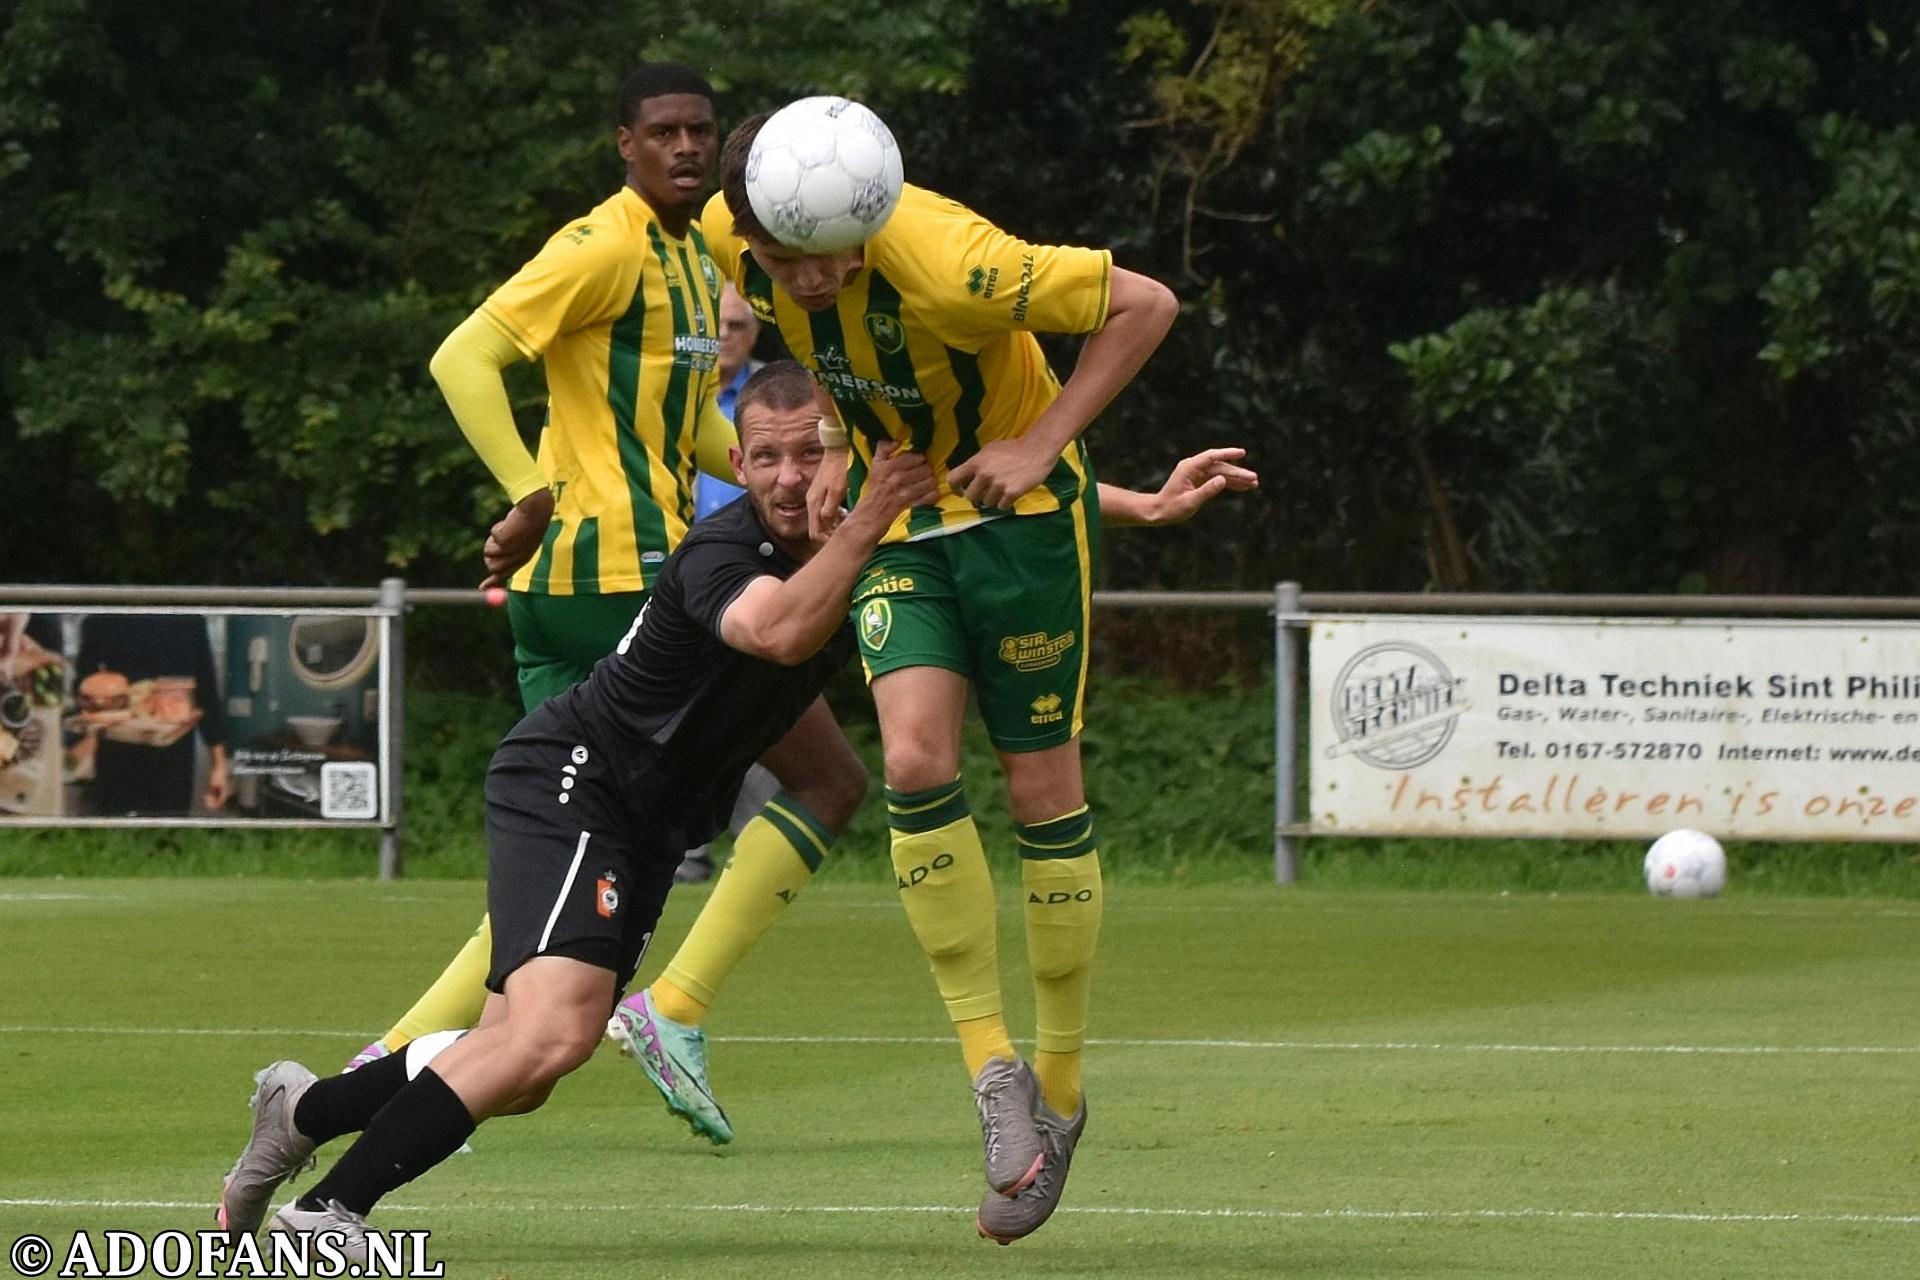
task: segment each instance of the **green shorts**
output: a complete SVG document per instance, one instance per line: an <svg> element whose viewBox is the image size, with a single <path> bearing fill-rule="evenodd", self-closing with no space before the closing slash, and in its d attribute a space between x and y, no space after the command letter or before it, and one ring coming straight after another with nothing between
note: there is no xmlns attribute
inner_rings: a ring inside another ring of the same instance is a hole
<svg viewBox="0 0 1920 1280"><path fill-rule="evenodd" d="M1090 490L1081 503L1044 515L1002 517L947 536L880 546L855 587L851 611L868 680L899 668L931 666L954 671L971 680L990 739L999 751L1036 751L1068 741L1081 732L1092 584L1100 534L1097 500Z"/></svg>
<svg viewBox="0 0 1920 1280"><path fill-rule="evenodd" d="M523 707L529 711L585 679L599 660L612 652L627 632L649 593L645 591L604 594L555 595L510 591L507 603Z"/></svg>

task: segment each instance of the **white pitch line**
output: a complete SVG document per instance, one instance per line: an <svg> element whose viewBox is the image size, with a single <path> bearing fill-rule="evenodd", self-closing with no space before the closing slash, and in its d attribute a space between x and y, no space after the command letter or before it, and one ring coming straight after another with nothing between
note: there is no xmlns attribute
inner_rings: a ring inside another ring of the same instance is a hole
<svg viewBox="0 0 1920 1280"><path fill-rule="evenodd" d="M1297 1052L1393 1052L1714 1056L1920 1056L1920 1045L1822 1045L1544 1044L1467 1042L1261 1040L1213 1038L1092 1038L1089 1046L1116 1048L1183 1048ZM172 1028L17 1024L0 1026L0 1034L55 1034L163 1036L363 1038L373 1032L312 1028ZM950 1046L950 1036L822 1035L731 1035L712 1038L718 1043L766 1045L895 1046Z"/></svg>
<svg viewBox="0 0 1920 1280"><path fill-rule="evenodd" d="M19 1024L15 1025L0 1025L0 1034L75 1034L98 1035L245 1037L325 1037L364 1038L377 1032L311 1028L191 1028L40 1025Z"/></svg>
<svg viewBox="0 0 1920 1280"><path fill-rule="evenodd" d="M1410 1209L1365 1209L1353 1206L1302 1209L1062 1206L1061 1215L1301 1221L1383 1221L1542 1220L1732 1224L1828 1224L1920 1226L1920 1214L1858 1214L1795 1212L1722 1212L1524 1208ZM668 1212L785 1215L971 1215L976 1207L914 1204L852 1205L728 1203L680 1204L481 1204L464 1202L446 1205L382 1204L381 1211L407 1213L506 1212L625 1214ZM128 1209L183 1210L207 1209L209 1201L47 1198L0 1198L0 1207L105 1210Z"/></svg>

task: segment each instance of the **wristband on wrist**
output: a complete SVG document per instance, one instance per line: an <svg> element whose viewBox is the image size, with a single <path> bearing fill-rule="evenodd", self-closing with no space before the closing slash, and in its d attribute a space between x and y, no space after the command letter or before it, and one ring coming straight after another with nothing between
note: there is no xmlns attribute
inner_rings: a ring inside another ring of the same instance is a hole
<svg viewBox="0 0 1920 1280"><path fill-rule="evenodd" d="M846 449L849 445L848 435L844 427L830 423L824 417L819 420L817 428L819 441L823 448L832 449Z"/></svg>

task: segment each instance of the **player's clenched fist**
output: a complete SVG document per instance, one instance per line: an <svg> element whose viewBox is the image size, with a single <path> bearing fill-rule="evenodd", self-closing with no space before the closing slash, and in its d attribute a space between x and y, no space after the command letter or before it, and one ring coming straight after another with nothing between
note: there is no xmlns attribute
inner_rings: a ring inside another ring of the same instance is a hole
<svg viewBox="0 0 1920 1280"><path fill-rule="evenodd" d="M924 454L900 449L897 442L889 440L878 444L858 506L865 506L870 503L891 518L915 506L932 504L938 498L931 467Z"/></svg>

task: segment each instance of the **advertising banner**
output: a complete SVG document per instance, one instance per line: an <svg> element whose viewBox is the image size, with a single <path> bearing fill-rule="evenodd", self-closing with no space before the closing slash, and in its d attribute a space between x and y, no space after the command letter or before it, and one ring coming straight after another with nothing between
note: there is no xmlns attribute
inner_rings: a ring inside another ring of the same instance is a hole
<svg viewBox="0 0 1920 1280"><path fill-rule="evenodd" d="M1319 832L1469 836L1644 837L1691 826L1722 836L1784 840L1920 840L1920 628L1908 623L1558 618L1516 619L1329 615L1310 624L1311 824Z"/></svg>
<svg viewBox="0 0 1920 1280"><path fill-rule="evenodd" d="M387 813L385 752L386 619L370 611L300 612L182 609L102 609L89 612L0 614L0 822L49 826L64 822L329 823L379 824Z"/></svg>

